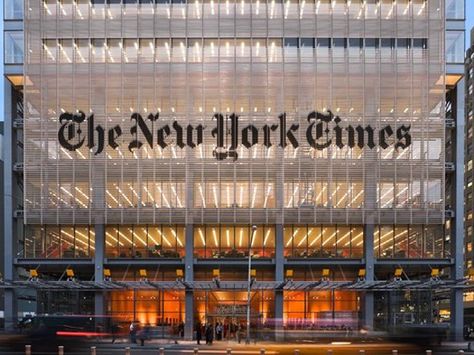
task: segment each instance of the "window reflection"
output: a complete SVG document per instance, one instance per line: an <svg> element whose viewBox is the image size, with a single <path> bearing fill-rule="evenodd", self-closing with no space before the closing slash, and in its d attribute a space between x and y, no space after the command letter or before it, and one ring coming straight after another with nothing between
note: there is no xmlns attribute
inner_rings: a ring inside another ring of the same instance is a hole
<svg viewBox="0 0 474 355"><path fill-rule="evenodd" d="M446 61L449 63L464 63L464 38L465 34L464 31L446 31Z"/></svg>
<svg viewBox="0 0 474 355"><path fill-rule="evenodd" d="M22 19L23 17L23 0L11 0L3 2L5 6L4 9L4 15L5 19Z"/></svg>
<svg viewBox="0 0 474 355"><path fill-rule="evenodd" d="M444 236L444 229L443 225L422 226L423 225L399 225L397 226L387 225L376 226L374 233L374 249L376 257L381 258L440 258L445 257Z"/></svg>
<svg viewBox="0 0 474 355"><path fill-rule="evenodd" d="M64 258L91 258L94 254L95 247L94 243L95 239L94 228L90 226L61 226L49 225L45 226L33 225L27 225L25 229L23 254L25 258L49 259Z"/></svg>
<svg viewBox="0 0 474 355"><path fill-rule="evenodd" d="M326 258L330 257L351 258L357 258L363 255L363 226L302 225L287 225L284 229L284 248L286 257L297 258Z"/></svg>
<svg viewBox="0 0 474 355"><path fill-rule="evenodd" d="M195 199L194 206L201 208L271 208L275 207L275 188L273 183L265 182L219 182L209 182L205 183L195 183Z"/></svg>
<svg viewBox="0 0 474 355"><path fill-rule="evenodd" d="M110 258L120 257L121 258L180 258L184 256L185 230L183 226L169 225L121 225L117 226L108 226L106 229L106 256Z"/></svg>
<svg viewBox="0 0 474 355"><path fill-rule="evenodd" d="M439 208L442 200L441 179L431 179L423 182L419 180L393 183L394 182L379 182L377 185L377 203L380 208L406 207L423 208ZM421 186L423 186L423 195L422 192Z"/></svg>
<svg viewBox="0 0 474 355"><path fill-rule="evenodd" d="M23 63L24 51L24 36L23 31L4 31L4 39L5 41L4 46L5 64L18 64Z"/></svg>
<svg viewBox="0 0 474 355"><path fill-rule="evenodd" d="M106 48L105 44L106 44L104 39L92 39L91 42L92 47L91 52L91 56L92 62L97 63L101 63L105 62L105 58L106 58L105 54Z"/></svg>
<svg viewBox="0 0 474 355"><path fill-rule="evenodd" d="M446 18L449 19L464 19L465 17L465 0L446 0L445 6L446 10Z"/></svg>
<svg viewBox="0 0 474 355"><path fill-rule="evenodd" d="M391 61L396 54L400 60L408 60L412 52L416 62L423 62L426 58L426 51L428 47L428 42L426 38L332 38L298 38L242 38L232 39L224 38L188 39L184 38L162 39L121 39L117 38L99 39L91 39L89 44L87 39L76 39L72 41L68 39L43 39L43 55L45 61L56 62L58 52L70 51L70 44L74 43L75 56L69 55L69 60L61 60L62 63L86 63L90 60L94 63L102 63L106 61L110 63L135 63L139 62L176 63L226 62L255 63L281 63L283 59L288 63L314 63L315 56L319 62L328 62L330 57L342 59L348 56L351 61L357 61L361 60L372 61L380 54L382 59ZM10 55L6 47L6 54L13 58L15 55L22 60L22 51L22 31L10 31L5 33L6 45L10 44ZM460 47L465 32L449 31L448 36L449 49L448 57L458 61ZM91 57L89 58L89 46L91 50Z"/></svg>
<svg viewBox="0 0 474 355"><path fill-rule="evenodd" d="M251 226L194 226L194 249L195 257L202 258L239 258L248 257L249 249L253 258L259 258L263 257L267 258L274 257L275 243L275 236L274 228L269 226L260 226L254 231Z"/></svg>
<svg viewBox="0 0 474 355"><path fill-rule="evenodd" d="M359 299L357 292L351 291L284 291L283 321L283 325L286 330L300 330L305 329L309 331L322 330L323 332L329 329L340 327L340 319L344 319L344 326L348 328L357 329L359 321L359 312L360 308ZM307 281L314 281L308 276Z"/></svg>
<svg viewBox="0 0 474 355"><path fill-rule="evenodd" d="M364 199L364 191L362 183L341 182L335 182L331 183L325 182L308 182L304 183L299 181L291 183L285 183L284 188L285 208L312 207L328 207L330 206L338 208L359 208L363 205Z"/></svg>
<svg viewBox="0 0 474 355"><path fill-rule="evenodd" d="M140 182L115 183L109 182L107 186L106 194L107 208L126 208L141 207L164 208L185 208L185 186L183 182L154 182L145 180Z"/></svg>

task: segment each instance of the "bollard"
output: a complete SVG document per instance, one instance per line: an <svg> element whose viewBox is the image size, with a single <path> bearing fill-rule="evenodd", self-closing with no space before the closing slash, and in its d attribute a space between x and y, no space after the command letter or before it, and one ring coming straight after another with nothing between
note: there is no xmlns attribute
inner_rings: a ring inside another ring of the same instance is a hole
<svg viewBox="0 0 474 355"><path fill-rule="evenodd" d="M260 349L260 355L265 355L265 349Z"/></svg>
<svg viewBox="0 0 474 355"><path fill-rule="evenodd" d="M194 354L198 354L199 350L198 348L194 348Z"/></svg>
<svg viewBox="0 0 474 355"><path fill-rule="evenodd" d="M294 355L299 355L300 353L299 349L295 349L294 351Z"/></svg>
<svg viewBox="0 0 474 355"><path fill-rule="evenodd" d="M25 355L31 355L31 345L25 345Z"/></svg>
<svg viewBox="0 0 474 355"><path fill-rule="evenodd" d="M426 350L426 355L432 355L432 350Z"/></svg>
<svg viewBox="0 0 474 355"><path fill-rule="evenodd" d="M464 354L464 351L463 350L459 350L458 353L459 354Z"/></svg>
<svg viewBox="0 0 474 355"><path fill-rule="evenodd" d="M125 350L125 355L131 355L131 352L130 347L126 347Z"/></svg>
<svg viewBox="0 0 474 355"><path fill-rule="evenodd" d="M229 355L231 355L232 351L232 349L231 348L227 348L226 350L226 354Z"/></svg>
<svg viewBox="0 0 474 355"><path fill-rule="evenodd" d="M392 355L398 355L398 350L392 350Z"/></svg>
<svg viewBox="0 0 474 355"><path fill-rule="evenodd" d="M160 348L159 350L159 354L162 355L166 354L165 353L165 352L164 348Z"/></svg>
<svg viewBox="0 0 474 355"><path fill-rule="evenodd" d="M58 346L58 355L64 355L64 346Z"/></svg>
<svg viewBox="0 0 474 355"><path fill-rule="evenodd" d="M96 348L97 347L93 346L91 348L91 355L96 355Z"/></svg>

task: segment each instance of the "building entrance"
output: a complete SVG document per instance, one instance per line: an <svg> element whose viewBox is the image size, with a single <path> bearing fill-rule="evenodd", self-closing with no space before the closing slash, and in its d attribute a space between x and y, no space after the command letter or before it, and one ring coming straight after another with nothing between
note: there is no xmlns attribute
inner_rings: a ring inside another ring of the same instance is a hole
<svg viewBox="0 0 474 355"><path fill-rule="evenodd" d="M246 335L248 302L247 291L199 291L195 293L195 322L204 326L212 326L216 340L236 340L243 339ZM250 330L253 339L260 332L271 327L273 317L274 307L273 302L274 298L273 291L252 291L250 299Z"/></svg>

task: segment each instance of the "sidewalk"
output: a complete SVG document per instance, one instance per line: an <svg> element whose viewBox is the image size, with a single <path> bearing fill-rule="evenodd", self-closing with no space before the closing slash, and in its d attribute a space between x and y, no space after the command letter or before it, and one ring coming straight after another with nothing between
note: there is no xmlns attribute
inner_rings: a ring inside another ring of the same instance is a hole
<svg viewBox="0 0 474 355"><path fill-rule="evenodd" d="M206 345L204 340L198 346L196 341L184 340L179 340L176 344L173 339L155 339L147 341L143 347L139 344L131 344L127 338L122 338L113 343L104 341L96 344L98 348L120 348L129 347L133 349L137 349L141 348L152 349L164 348L164 349L187 350L197 348L202 350L207 349L213 349L220 350L230 348L237 350L252 348L283 349L316 349L321 348L325 349L330 348L352 348L356 349L363 348L373 348L382 345L401 350L414 348L412 344L389 342L346 342L334 343L292 342L260 341L254 342L254 341L247 345L244 340L240 344L234 340L214 341L212 345Z"/></svg>
<svg viewBox="0 0 474 355"><path fill-rule="evenodd" d="M240 344L234 340L214 341L212 345L206 345L204 339L199 346L195 340L173 339L153 339L145 341L144 347L149 348L163 347L166 348L185 348L204 347L209 348L213 347L217 348L238 347L242 347L247 346L243 340ZM130 343L129 338L117 338L113 344L111 339L97 340L97 346L100 347L104 346L109 347L123 347L130 346L128 347L138 348L142 347L139 341L135 344ZM269 342L257 341L256 344L253 340L249 345L259 345L266 344L270 346L279 344L276 342Z"/></svg>

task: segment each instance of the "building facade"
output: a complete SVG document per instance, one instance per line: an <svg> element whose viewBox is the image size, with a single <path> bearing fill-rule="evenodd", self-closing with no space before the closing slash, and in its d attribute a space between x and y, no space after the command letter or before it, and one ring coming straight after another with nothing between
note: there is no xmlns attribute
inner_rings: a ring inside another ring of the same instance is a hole
<svg viewBox="0 0 474 355"><path fill-rule="evenodd" d="M465 79L466 83L465 88L466 139L465 150L465 199L466 203L465 237L465 250L466 270L472 269L473 255L472 249L473 245L473 229L474 225L472 217L473 209L473 201L472 197L473 189L472 185L473 181L472 163L473 153L473 126L472 122L474 113L473 114L474 94L473 90L474 70L474 28L471 31L471 46L466 50L465 65ZM473 307L474 295L471 291L465 294L466 308L466 319L472 323L473 315Z"/></svg>
<svg viewBox="0 0 474 355"><path fill-rule="evenodd" d="M24 59L21 91L8 88L10 117L6 122L4 143L13 151L5 157L5 254L5 305L5 323L10 327L28 302L36 313L104 314L126 324L133 320L171 328L184 323L184 335L191 338L195 322L245 322L246 309L250 308L251 328L291 331L338 326L387 330L413 324L441 327L450 321L453 336L463 336L462 290L446 288L441 296L432 289L413 289L407 284L431 279L433 269L439 269L444 281L453 283L463 278L463 183L464 115L456 85L463 81L459 68L460 38L463 42L464 1L419 0L403 1L202 1L81 1L31 0L24 3ZM84 286L82 291L56 292L52 284L63 281L66 268L74 271L75 284ZM43 288L18 286L32 268L39 273ZM405 282L397 292L382 285Z"/></svg>

